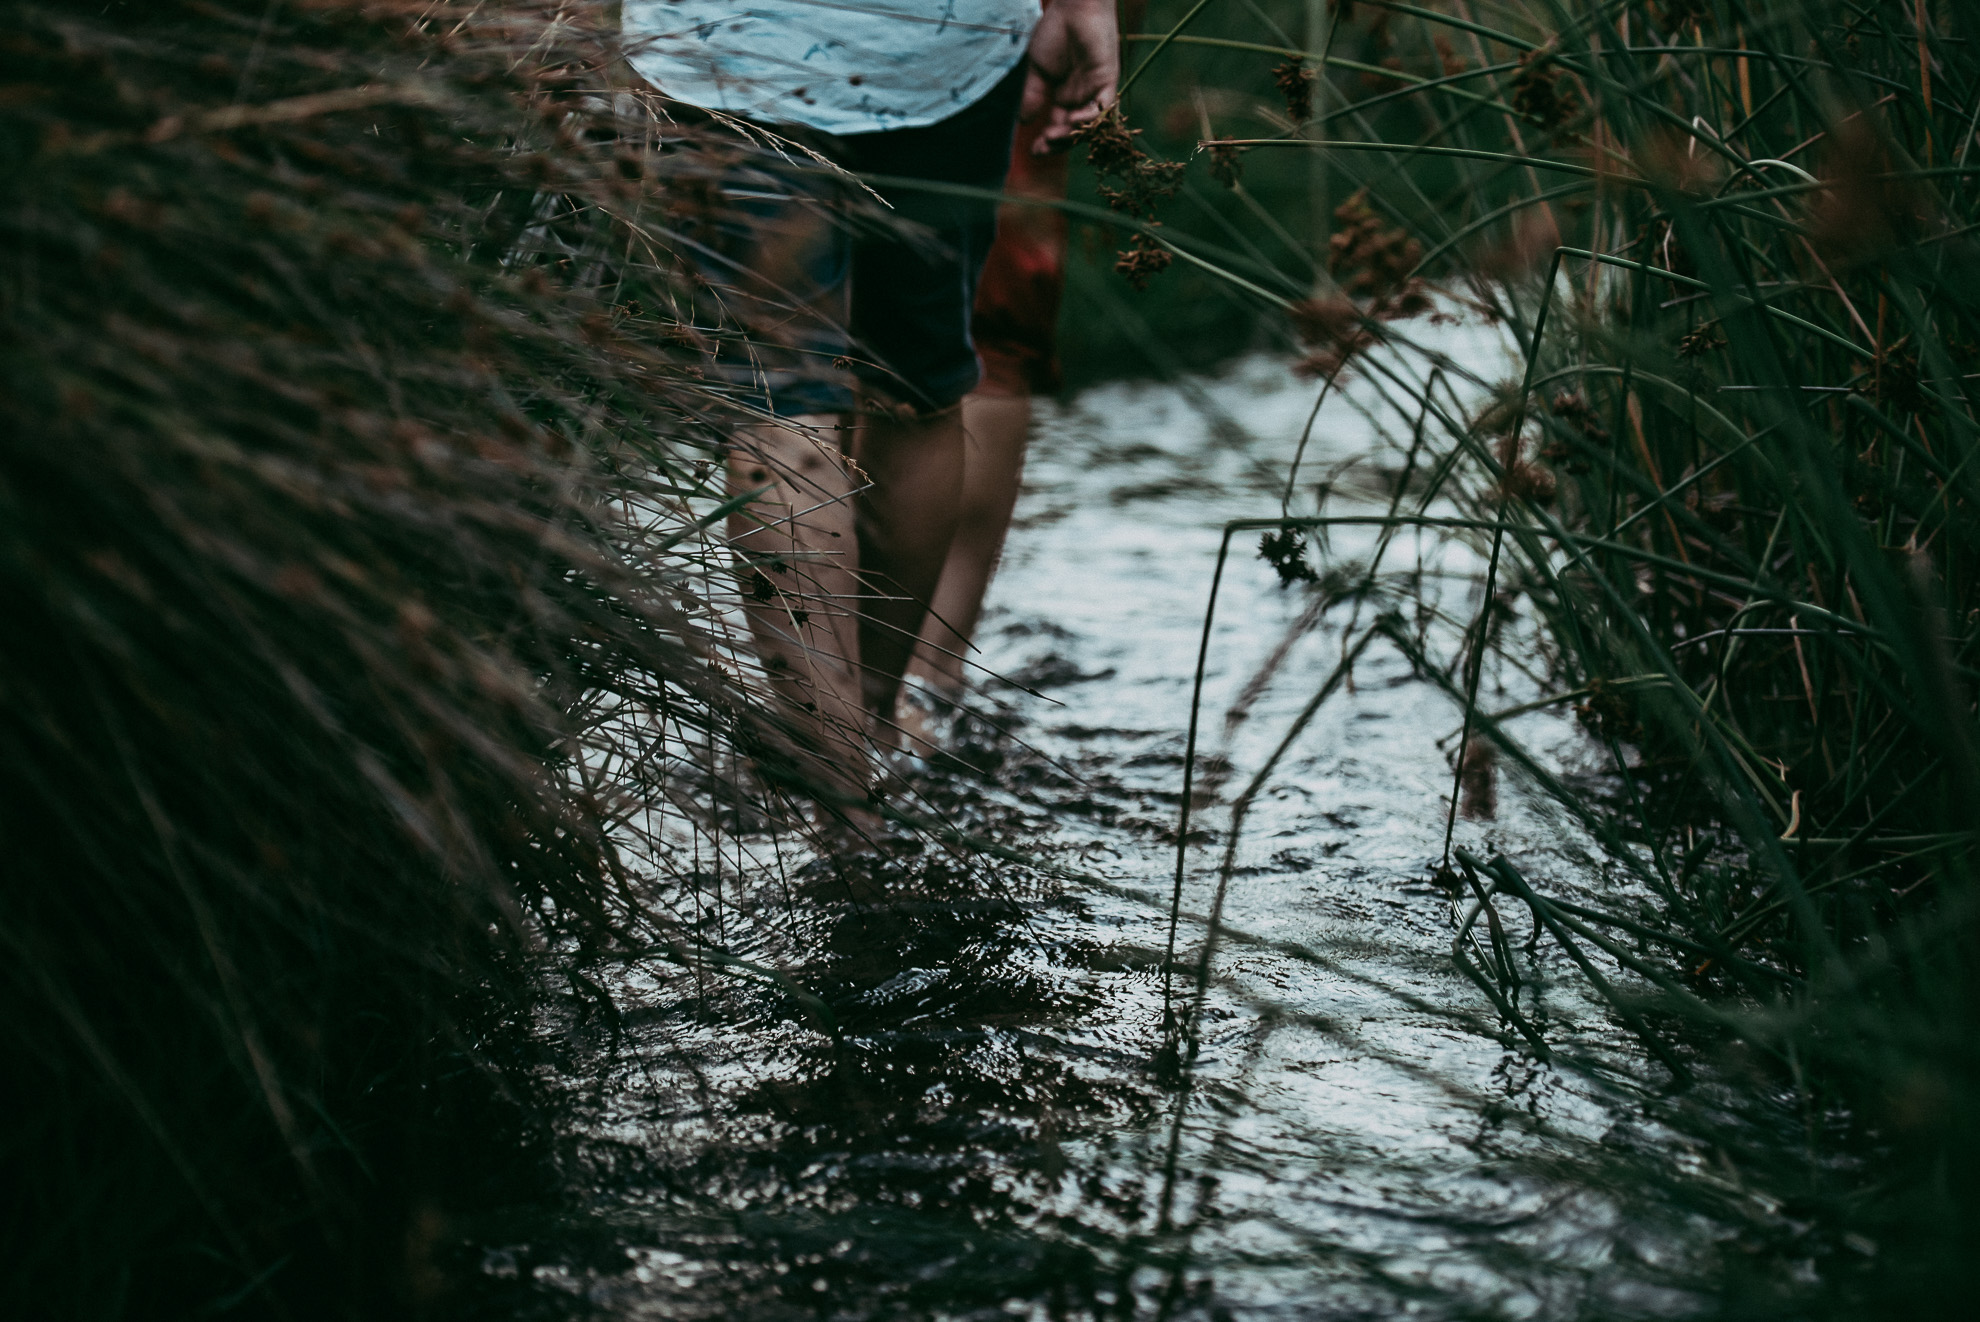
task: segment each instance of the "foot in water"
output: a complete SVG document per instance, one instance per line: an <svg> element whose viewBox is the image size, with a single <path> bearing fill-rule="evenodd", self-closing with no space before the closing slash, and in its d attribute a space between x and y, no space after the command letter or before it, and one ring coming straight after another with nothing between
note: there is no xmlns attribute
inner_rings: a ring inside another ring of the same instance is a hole
<svg viewBox="0 0 1980 1322"><path fill-rule="evenodd" d="M924 681L918 683L912 677L903 687L896 704L892 726L897 739L896 748L901 755L930 764L936 762L946 750L952 733L953 719L960 704L960 694L945 692Z"/></svg>

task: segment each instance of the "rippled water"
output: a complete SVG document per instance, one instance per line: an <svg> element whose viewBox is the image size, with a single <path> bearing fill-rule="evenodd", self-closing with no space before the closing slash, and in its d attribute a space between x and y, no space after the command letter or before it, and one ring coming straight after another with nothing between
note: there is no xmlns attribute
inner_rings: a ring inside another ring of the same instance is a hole
<svg viewBox="0 0 1980 1322"><path fill-rule="evenodd" d="M1428 879L1441 850L1458 709L1388 644L1373 643L1263 785L1240 836L1188 1088L1161 1059L1168 910L1190 688L1223 520L1272 513L1313 394L1278 363L1258 360L1189 387L1118 386L1040 412L1025 495L981 639L987 678L951 734L948 765L906 769L915 809L1051 865L985 860L918 843L839 864L749 834L705 844L703 930L756 965L787 970L823 1002L808 1008L764 980L670 967L586 969L618 1005L616 1018L574 994L544 1024L569 1112L560 1140L561 1201L489 1212L472 1226L477 1317L1578 1318L1693 1316L1720 1310L1728 1273L1789 1287L1822 1279L1814 1235L1741 1171L1737 1151L1792 1144L1792 1115L1703 1061L1704 1082L1679 1094L1549 946L1536 945L1527 1006L1559 1050L1550 1064L1517 1047L1451 961L1454 903ZM1250 536L1236 541L1207 655L1199 812L1182 909L1210 909L1234 799L1340 659L1351 622L1365 630L1374 609L1345 603L1301 624L1312 592L1281 587ZM1627 899L1584 834L1534 790L1503 780L1493 817L1459 820L1459 842L1504 852L1557 892ZM1331 513L1383 509L1409 436L1382 432L1370 386L1320 415L1298 508L1329 480ZM1387 553L1456 619L1476 607L1470 551L1410 533ZM1564 775L1600 778L1597 750L1557 708L1520 718L1515 728ZM1487 674L1483 701L1504 708L1541 693L1538 653L1515 642L1512 663ZM1205 927L1185 916L1172 983L1186 1001ZM1366 557L1374 531L1336 529L1321 567ZM1474 358L1495 352L1479 332L1456 331ZM1277 651L1280 662L1255 698L1243 694Z"/></svg>

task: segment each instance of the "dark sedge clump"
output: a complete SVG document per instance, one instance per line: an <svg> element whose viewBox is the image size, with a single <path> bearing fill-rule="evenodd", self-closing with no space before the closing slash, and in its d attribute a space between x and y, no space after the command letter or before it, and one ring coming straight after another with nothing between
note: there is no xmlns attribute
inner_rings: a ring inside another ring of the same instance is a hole
<svg viewBox="0 0 1980 1322"><path fill-rule="evenodd" d="M10 973L0 989L0 1106L12 1119L0 1166L0 1294L16 1316L394 1316L421 1310L449 1209L530 1174L532 1077L525 1032L546 951L687 941L627 890L623 805L573 769L630 764L650 795L670 766L729 784L705 749L780 738L718 659L705 605L678 588L704 567L686 497L705 493L721 403L653 310L675 306L677 275L623 256L653 235L608 218L695 196L699 154L670 132L670 153L608 94L616 32L589 30L562 4L157 2L144 4L9 3L0 22L0 107L0 163L33 184L0 199L0 658L0 911ZM645 722L654 740L628 758L611 713ZM658 892L679 878L658 854L644 860Z"/></svg>

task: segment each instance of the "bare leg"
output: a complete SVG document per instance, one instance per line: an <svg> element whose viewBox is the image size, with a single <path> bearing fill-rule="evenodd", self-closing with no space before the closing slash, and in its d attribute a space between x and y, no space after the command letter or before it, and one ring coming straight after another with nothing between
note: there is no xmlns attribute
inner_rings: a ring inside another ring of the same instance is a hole
<svg viewBox="0 0 1980 1322"><path fill-rule="evenodd" d="M883 731L891 725L896 697L953 540L963 484L963 423L960 405L940 413L906 419L870 415L860 429L854 455L869 485L858 500L859 563L864 592L858 633L865 705Z"/></svg>
<svg viewBox="0 0 1980 1322"><path fill-rule="evenodd" d="M813 746L800 752L800 768L809 780L841 797L865 798L869 776L868 725L858 682L857 561L852 477L840 446L841 426L837 417L807 416L749 429L730 454L729 494L763 490L762 496L730 519L731 546L736 550L748 616L763 662L801 738Z"/></svg>
<svg viewBox="0 0 1980 1322"><path fill-rule="evenodd" d="M1029 396L981 393L969 395L963 406L964 474L961 516L909 671L946 696L957 696L964 686L965 663L989 583L994 575L1019 491L1030 415Z"/></svg>

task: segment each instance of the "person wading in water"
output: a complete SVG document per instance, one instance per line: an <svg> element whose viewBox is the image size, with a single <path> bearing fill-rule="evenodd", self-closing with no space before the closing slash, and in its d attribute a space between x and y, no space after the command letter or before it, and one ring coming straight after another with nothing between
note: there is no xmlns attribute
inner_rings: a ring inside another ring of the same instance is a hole
<svg viewBox="0 0 1980 1322"><path fill-rule="evenodd" d="M965 437L962 402L982 377L970 323L979 278L997 228L997 206L1020 117L1032 124L1039 151L1059 151L1113 100L1118 78L1118 31L1113 0L1011 0L624 0L622 15L631 67L660 93L668 114L759 126L799 149L747 152L724 181L714 220L682 238L709 302L674 310L689 327L735 325L734 306L751 305L749 342L723 336L712 370L764 416L737 439L730 456L730 493L759 493L730 523L758 650L804 747L801 776L859 825L872 776L871 748L896 742L895 703L955 537L963 500ZM863 176L891 215L876 221L857 186L804 163L807 151Z"/></svg>
<svg viewBox="0 0 1980 1322"><path fill-rule="evenodd" d="M966 687L967 657L1019 495L1034 395L1059 389L1058 324L1065 279L1068 225L1065 212L1052 204L1067 198L1069 158L1047 134L1052 125L1044 114L1025 113L1017 127L994 241L983 268L973 314L973 335L983 370L980 384L963 402L966 464L958 527L907 675L922 689L920 703L903 701L898 716L916 751L934 751L939 744L922 720L923 708L941 714L956 708ZM1146 0L1122 0L1117 10L1123 31L1137 28Z"/></svg>

